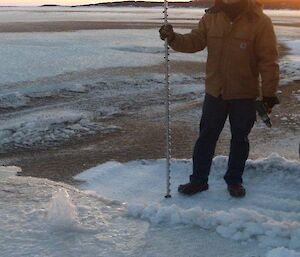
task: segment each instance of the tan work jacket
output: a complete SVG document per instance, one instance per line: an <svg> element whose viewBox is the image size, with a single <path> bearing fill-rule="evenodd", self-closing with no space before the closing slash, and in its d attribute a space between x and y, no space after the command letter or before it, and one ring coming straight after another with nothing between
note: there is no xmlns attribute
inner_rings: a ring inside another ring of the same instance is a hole
<svg viewBox="0 0 300 257"><path fill-rule="evenodd" d="M268 97L275 97L279 82L278 51L276 37L272 23L269 17L263 13L261 5L250 0L247 10L240 15L233 23L223 11L213 12L208 11L202 18L197 27L187 34L181 34L175 33L175 38L170 44L171 48L177 51L187 53L192 53L203 50L207 47L208 55L206 66L206 93L216 97L220 95L226 100L232 99L255 98L259 96L260 76L261 78L262 95Z"/></svg>

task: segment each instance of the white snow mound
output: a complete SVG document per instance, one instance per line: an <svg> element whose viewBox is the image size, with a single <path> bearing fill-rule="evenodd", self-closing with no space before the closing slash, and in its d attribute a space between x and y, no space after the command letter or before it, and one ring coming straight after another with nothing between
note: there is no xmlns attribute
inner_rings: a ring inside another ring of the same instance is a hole
<svg viewBox="0 0 300 257"><path fill-rule="evenodd" d="M210 190L191 197L184 197L176 192L177 185L186 182L192 168L192 162L187 160L172 160L172 198L168 200L163 199L165 188L165 160L149 161L134 161L127 163L109 162L81 173L75 178L87 181L81 188L88 190L93 190L106 197L128 202L128 215L148 221L153 224L186 225L198 226L205 229L214 230L223 237L239 241L257 241L263 247L285 247L291 249L300 249L300 218L298 214L300 210L300 194L299 190L300 178L300 163L296 161L290 161L276 154L272 154L267 158L247 161L244 179L248 193L245 199L234 199L229 196L226 190L226 186L222 178L226 170L227 158L220 155L214 159L209 183Z"/></svg>
<svg viewBox="0 0 300 257"><path fill-rule="evenodd" d="M281 248L277 248L270 251L266 256L267 257L300 257L300 253L294 252L296 251L285 249L287 248L279 247Z"/></svg>

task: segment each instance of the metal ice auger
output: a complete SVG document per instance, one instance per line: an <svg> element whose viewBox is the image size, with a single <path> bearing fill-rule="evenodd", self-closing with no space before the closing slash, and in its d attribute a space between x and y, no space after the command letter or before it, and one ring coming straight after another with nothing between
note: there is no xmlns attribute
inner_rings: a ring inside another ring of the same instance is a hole
<svg viewBox="0 0 300 257"><path fill-rule="evenodd" d="M171 177L170 178L171 168L171 136L170 115L170 95L169 74L169 48L168 43L166 37L164 45L165 49L165 81L166 101L165 105L166 111L165 117L166 137L166 193L165 198L170 198L171 196L171 191L170 187L171 185L170 181ZM167 25L168 23L168 1L164 0L164 24Z"/></svg>

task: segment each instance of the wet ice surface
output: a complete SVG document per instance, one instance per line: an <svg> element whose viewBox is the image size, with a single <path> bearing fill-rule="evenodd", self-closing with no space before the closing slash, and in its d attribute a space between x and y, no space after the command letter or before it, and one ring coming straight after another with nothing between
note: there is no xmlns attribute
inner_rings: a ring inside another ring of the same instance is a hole
<svg viewBox="0 0 300 257"><path fill-rule="evenodd" d="M0 207L0 215L1 219L0 234L0 248L2 256L90 256L131 256L131 252L140 244L148 225L147 223L123 218L124 208L123 204L115 201L111 201L85 194L65 184L55 183L51 181L43 179L27 178L21 177L3 178L1 174Z"/></svg>
<svg viewBox="0 0 300 257"><path fill-rule="evenodd" d="M140 160L127 163L109 162L84 172L75 178L84 180L80 190L68 185L31 177L17 177L13 175L21 170L15 167L0 169L0 249L3 256L112 256L137 256L168 256L183 257L189 248L189 256L198 256L200 251L209 257L223 256L228 257L293 257L299 255L300 222L299 217L299 182L300 162L289 161L273 153L268 159L248 160L244 183L249 191L245 199L232 199L228 194L222 177L226 167L226 158L221 156L215 157L208 191L189 198L179 195L176 191L177 184L186 182L191 169L191 160L172 160L172 199L164 199L164 178L165 160Z"/></svg>

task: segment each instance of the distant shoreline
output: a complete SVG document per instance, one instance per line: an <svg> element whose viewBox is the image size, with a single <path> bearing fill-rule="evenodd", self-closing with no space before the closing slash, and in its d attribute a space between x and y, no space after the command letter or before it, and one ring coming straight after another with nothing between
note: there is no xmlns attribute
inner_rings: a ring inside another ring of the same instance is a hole
<svg viewBox="0 0 300 257"><path fill-rule="evenodd" d="M117 7L127 7L146 8L161 7L163 4L163 2L156 2L136 1L126 1L122 2L109 2L93 4L77 5L70 6L52 5L43 5L39 7L69 7L73 8L84 7L112 7L110 8ZM204 3L200 2L189 1L191 2L169 2L168 5L171 8L208 8L212 6L214 4L205 2ZM300 12L300 0L298 4L285 4L287 5L279 4L264 4L264 9L275 10L299 10Z"/></svg>
<svg viewBox="0 0 300 257"><path fill-rule="evenodd" d="M68 6L64 5L49 4L45 4L40 6L0 6L1 7L40 7L44 8L59 7L67 8L90 7L140 7L144 8L161 7L163 4L163 2L141 1L134 1L129 1L104 2L94 4L72 5ZM290 1L286 0L286 1L271 2L271 0L262 0L264 7L264 9L277 10L275 9L282 10L300 10L300 1ZM169 7L174 8L207 8L213 5L214 0L195 0L197 1L181 2L169 2Z"/></svg>

